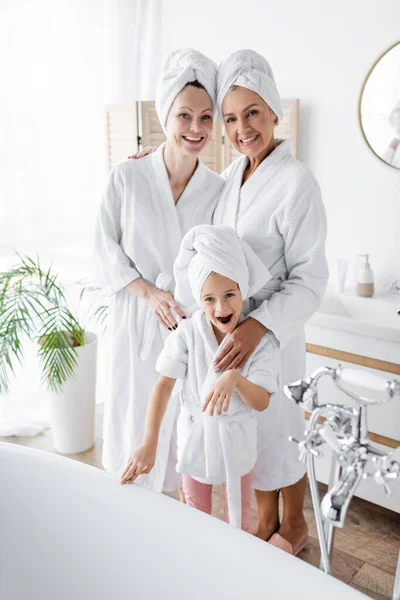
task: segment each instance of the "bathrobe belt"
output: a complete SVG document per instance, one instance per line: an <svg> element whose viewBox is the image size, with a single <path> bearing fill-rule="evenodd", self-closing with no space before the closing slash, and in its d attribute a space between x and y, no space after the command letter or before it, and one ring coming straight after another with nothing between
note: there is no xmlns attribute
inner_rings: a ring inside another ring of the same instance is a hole
<svg viewBox="0 0 400 600"><path fill-rule="evenodd" d="M225 466L226 489L229 519L230 524L241 529L241 476L239 464L241 458L238 454L238 450L230 428L230 424L243 422L254 417L248 412L240 412L233 415L224 414L211 416L197 408L183 404L182 411L191 423L191 431L182 452L177 468L178 472L190 474L190 465L196 462L204 434L205 464L204 473L193 475L203 478L221 478L221 463Z"/></svg>
<svg viewBox="0 0 400 600"><path fill-rule="evenodd" d="M164 342L168 334L168 333L158 320L155 316L154 316L147 303L145 316L144 327L141 323L137 323L137 331L142 333L140 348L140 358L142 361L146 361L150 354L154 345L157 331L158 330ZM155 282L155 287L167 292L173 293L174 287L174 281L172 276L166 273L161 272L158 276Z"/></svg>

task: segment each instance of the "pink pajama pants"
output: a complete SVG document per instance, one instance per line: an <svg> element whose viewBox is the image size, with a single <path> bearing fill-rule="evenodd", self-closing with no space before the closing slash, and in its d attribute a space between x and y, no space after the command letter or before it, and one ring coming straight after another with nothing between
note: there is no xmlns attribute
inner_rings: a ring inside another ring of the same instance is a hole
<svg viewBox="0 0 400 600"><path fill-rule="evenodd" d="M185 495L186 503L190 506L211 515L212 505L212 485L199 482L188 475L183 475L183 490ZM241 478L241 494L242 516L242 529L248 533L252 533L250 518L250 510L252 490L252 471ZM226 489L226 485L223 483L225 520L229 523L227 500Z"/></svg>

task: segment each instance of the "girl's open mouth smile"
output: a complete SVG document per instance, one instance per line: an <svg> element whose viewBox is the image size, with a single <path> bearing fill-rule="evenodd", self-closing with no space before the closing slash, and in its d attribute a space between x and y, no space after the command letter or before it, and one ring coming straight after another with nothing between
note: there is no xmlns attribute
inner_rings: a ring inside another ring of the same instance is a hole
<svg viewBox="0 0 400 600"><path fill-rule="evenodd" d="M232 319L233 315L234 314L230 314L226 316L217 317L217 321L220 323L225 325L230 323Z"/></svg>

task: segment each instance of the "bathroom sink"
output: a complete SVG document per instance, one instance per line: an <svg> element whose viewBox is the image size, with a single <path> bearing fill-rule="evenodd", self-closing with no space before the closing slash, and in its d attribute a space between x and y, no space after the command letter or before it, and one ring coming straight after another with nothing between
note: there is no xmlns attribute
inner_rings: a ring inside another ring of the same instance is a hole
<svg viewBox="0 0 400 600"><path fill-rule="evenodd" d="M308 325L338 330L344 332L357 334L363 336L400 343L400 314L397 314L400 309L400 296L393 294L378 294L371 298L361 298L350 292L339 294L332 292L327 292L318 311L308 320Z"/></svg>

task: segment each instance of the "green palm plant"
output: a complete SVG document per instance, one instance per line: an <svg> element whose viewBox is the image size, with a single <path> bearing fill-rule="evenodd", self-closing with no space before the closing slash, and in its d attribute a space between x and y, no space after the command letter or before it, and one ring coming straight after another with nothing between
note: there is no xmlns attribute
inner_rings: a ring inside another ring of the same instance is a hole
<svg viewBox="0 0 400 600"><path fill-rule="evenodd" d="M8 394L10 377L14 372L15 362L23 363L23 344L26 338L38 342L39 348L38 354L42 368L42 379L52 391L60 391L64 383L72 376L77 365L78 357L76 347L84 345L85 331L74 314L70 311L64 289L58 280L58 275L53 273L51 266L48 270L43 269L38 258L34 260L27 256L19 256L19 263L5 272L0 273L0 394ZM96 307L93 315L98 322L104 322L107 314L107 306ZM99 288L82 288L80 298L89 291L94 292Z"/></svg>

